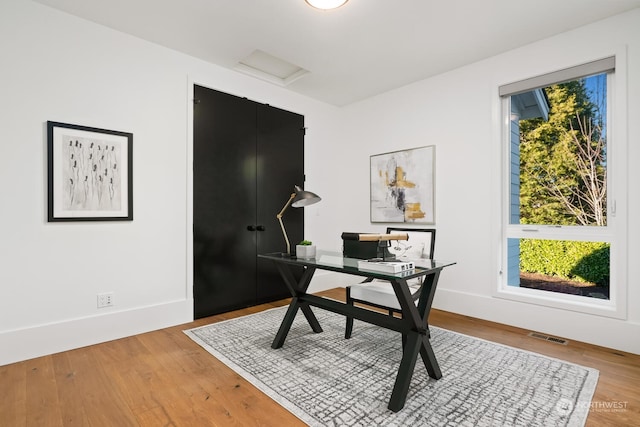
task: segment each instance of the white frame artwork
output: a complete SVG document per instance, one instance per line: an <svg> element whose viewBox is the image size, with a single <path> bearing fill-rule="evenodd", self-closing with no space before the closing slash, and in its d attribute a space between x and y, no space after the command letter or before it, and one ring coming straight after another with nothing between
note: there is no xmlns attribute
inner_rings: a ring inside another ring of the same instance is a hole
<svg viewBox="0 0 640 427"><path fill-rule="evenodd" d="M370 156L370 218L371 222L431 224L435 224L435 145Z"/></svg>

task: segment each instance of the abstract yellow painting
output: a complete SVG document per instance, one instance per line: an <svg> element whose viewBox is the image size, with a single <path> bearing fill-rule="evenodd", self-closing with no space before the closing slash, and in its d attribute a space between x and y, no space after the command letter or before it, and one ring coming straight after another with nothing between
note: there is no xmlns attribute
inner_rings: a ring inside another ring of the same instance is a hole
<svg viewBox="0 0 640 427"><path fill-rule="evenodd" d="M416 148L375 155L370 156L371 184L370 196L371 204L371 222L387 222L435 224L435 188L434 184L435 168L435 145Z"/></svg>

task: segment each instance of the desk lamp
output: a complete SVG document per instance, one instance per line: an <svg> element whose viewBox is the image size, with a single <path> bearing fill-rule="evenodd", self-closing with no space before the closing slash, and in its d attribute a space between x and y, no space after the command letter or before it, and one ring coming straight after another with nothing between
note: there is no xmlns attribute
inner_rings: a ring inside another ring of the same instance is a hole
<svg viewBox="0 0 640 427"><path fill-rule="evenodd" d="M302 190L299 186L295 185L293 192L281 211L276 216L280 224L287 247L286 256L290 255L290 243L282 219L282 217L286 209L290 206L296 208L308 206L318 202L322 199L314 193Z"/></svg>

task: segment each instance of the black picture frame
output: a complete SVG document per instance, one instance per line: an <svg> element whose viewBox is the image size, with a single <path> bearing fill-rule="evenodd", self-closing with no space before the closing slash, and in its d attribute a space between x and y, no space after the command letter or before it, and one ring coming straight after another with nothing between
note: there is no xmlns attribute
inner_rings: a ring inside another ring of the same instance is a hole
<svg viewBox="0 0 640 427"><path fill-rule="evenodd" d="M133 133L96 128L72 124L48 121L47 127L48 175L48 222L69 221L133 221L133 178L132 171Z"/></svg>

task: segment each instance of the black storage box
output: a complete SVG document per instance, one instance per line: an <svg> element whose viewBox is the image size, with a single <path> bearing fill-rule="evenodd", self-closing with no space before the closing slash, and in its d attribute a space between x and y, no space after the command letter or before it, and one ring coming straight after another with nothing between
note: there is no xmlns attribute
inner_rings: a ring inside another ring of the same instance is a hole
<svg viewBox="0 0 640 427"><path fill-rule="evenodd" d="M359 241L359 234L367 234L365 233L357 233L345 232L342 233L343 245L343 257L362 259L369 259L378 258L387 260L396 258L388 250L389 241Z"/></svg>

